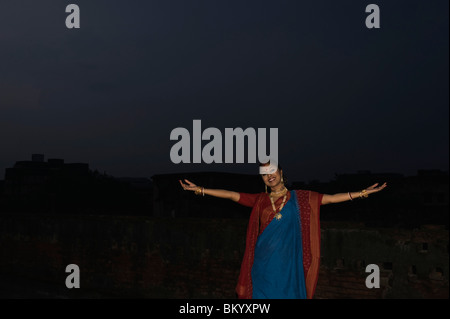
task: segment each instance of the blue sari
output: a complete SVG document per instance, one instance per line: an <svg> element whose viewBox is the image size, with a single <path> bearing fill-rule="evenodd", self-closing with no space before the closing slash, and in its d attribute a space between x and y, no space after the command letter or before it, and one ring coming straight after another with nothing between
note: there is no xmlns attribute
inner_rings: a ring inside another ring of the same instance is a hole
<svg viewBox="0 0 450 319"><path fill-rule="evenodd" d="M258 237L255 248L254 259L251 274L253 289L252 299L307 299L307 294L305 284L305 278L303 265L302 234L300 218L300 210L295 192L291 190L291 197L280 212L282 216L280 219L274 218Z"/></svg>

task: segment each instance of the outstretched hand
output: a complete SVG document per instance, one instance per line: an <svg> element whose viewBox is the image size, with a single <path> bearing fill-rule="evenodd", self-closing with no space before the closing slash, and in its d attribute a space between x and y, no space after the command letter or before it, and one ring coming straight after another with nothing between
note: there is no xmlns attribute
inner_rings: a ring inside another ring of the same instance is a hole
<svg viewBox="0 0 450 319"><path fill-rule="evenodd" d="M371 186L367 188L366 189L366 194L369 195L373 193L379 192L380 191L387 187L387 183L386 182L379 186L377 185L380 183L376 183Z"/></svg>
<svg viewBox="0 0 450 319"><path fill-rule="evenodd" d="M180 179L179 181L183 189L186 190L194 191L198 189L198 186L186 179L183 180L187 183L183 183L182 179L181 181Z"/></svg>

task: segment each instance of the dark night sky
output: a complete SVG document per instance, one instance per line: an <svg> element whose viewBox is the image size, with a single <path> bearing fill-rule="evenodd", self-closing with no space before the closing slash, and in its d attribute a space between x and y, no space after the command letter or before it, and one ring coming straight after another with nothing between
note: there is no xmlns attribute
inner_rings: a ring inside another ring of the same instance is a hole
<svg viewBox="0 0 450 319"><path fill-rule="evenodd" d="M351 173L360 170L414 174L417 169L448 169L449 151L449 37L448 1L319 1L223 1L163 0L159 1L75 0L71 2L40 0L0 1L0 180L6 167L12 167L17 160L30 160L32 153L42 153L48 158L63 158L67 162L88 162L90 167L114 176L150 177L154 174L199 171L219 171L243 173L257 173L255 164L173 164L168 156L174 141L169 141L170 132L177 127L184 127L192 131L192 119L202 119L202 128L268 128L279 128L279 158L291 180L329 180L337 173ZM381 12L381 29L367 29L365 7L371 3L379 4ZM67 29L65 6L77 3L81 11L81 29Z"/></svg>

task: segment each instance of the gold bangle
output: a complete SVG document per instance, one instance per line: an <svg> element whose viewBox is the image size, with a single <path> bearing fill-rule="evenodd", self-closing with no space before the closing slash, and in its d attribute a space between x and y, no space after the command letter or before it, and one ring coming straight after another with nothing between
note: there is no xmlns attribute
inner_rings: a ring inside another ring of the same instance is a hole
<svg viewBox="0 0 450 319"><path fill-rule="evenodd" d="M204 187L198 187L195 191L195 195L199 195L198 196L200 195L205 196L204 189Z"/></svg>
<svg viewBox="0 0 450 319"><path fill-rule="evenodd" d="M362 200L363 196L365 198L369 197L368 196L366 189L364 189L360 192L359 196Z"/></svg>

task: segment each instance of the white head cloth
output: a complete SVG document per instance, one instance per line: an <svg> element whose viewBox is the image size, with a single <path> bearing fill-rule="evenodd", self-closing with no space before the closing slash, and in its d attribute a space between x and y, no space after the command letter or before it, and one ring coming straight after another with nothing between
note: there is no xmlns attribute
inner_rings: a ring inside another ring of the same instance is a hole
<svg viewBox="0 0 450 319"><path fill-rule="evenodd" d="M278 167L276 163L272 161L271 161L269 165L264 166L260 166L259 169L259 174L271 174L275 173L278 169Z"/></svg>

